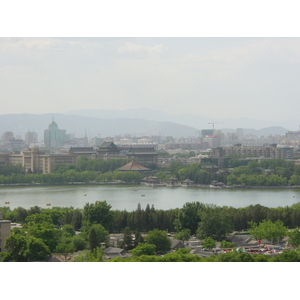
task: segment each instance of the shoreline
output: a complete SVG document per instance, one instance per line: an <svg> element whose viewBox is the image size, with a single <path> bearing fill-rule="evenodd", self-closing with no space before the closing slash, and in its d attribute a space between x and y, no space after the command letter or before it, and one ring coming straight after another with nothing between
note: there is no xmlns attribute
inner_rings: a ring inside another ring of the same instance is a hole
<svg viewBox="0 0 300 300"><path fill-rule="evenodd" d="M98 185L102 186L107 185L122 185L127 186L125 185L137 186L141 185L141 183L137 183L115 182L70 182L68 183L53 183L55 184L49 183L26 183L4 184L0 184L0 188L3 187L24 187L29 186L27 187L42 186L77 186ZM300 186L220 186L222 187L208 185L204 185L198 184L200 185L184 186L175 186L173 187L190 188L198 188L219 189L300 189ZM171 187L172 189L172 186L160 185L156 186L148 186L151 187Z"/></svg>

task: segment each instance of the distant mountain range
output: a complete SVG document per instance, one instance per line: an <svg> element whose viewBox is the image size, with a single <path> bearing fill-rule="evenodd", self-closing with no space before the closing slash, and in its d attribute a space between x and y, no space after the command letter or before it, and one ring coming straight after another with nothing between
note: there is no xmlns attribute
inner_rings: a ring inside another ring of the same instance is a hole
<svg viewBox="0 0 300 300"><path fill-rule="evenodd" d="M38 133L39 139L43 139L44 131L53 120L58 124L59 129L66 129L67 133L75 134L76 138L84 137L86 132L88 137L92 138L96 136L105 137L119 135L145 136L150 135L156 135L180 137L197 136L200 134L196 131L203 129L212 129L212 122L215 122L214 129L221 129L225 132L235 132L236 128L244 128L244 134L264 135L263 136L279 134L283 134L291 130L277 126L261 126L262 129L258 128L258 121L242 119L238 120L212 120L197 116L184 114L176 116L158 111L146 109L136 109L123 111L113 110L91 110L73 111L62 114L51 113L45 114L12 114L0 115L0 136L6 131L12 131L15 136L20 135L23 139L27 131L34 131ZM254 126L242 126L248 123ZM261 125L269 123L261 121ZM297 127L293 129L297 131Z"/></svg>
<svg viewBox="0 0 300 300"><path fill-rule="evenodd" d="M67 115L78 115L86 117L90 117L104 119L129 118L130 119L143 119L151 121L164 122L171 122L189 126L198 129L208 129L212 128L212 122L215 122L215 129L230 128L235 130L237 128L246 128L260 130L261 128L278 127L288 128L290 130L299 130L300 120L274 121L269 121L245 118L227 119L213 119L194 114L182 114L176 115L157 110L142 108L135 108L137 109L119 110L79 110L66 112Z"/></svg>
<svg viewBox="0 0 300 300"><path fill-rule="evenodd" d="M15 136L20 135L24 138L26 131L34 131L38 133L39 139L43 138L44 130L48 128L49 124L54 120L60 129L66 129L67 133L75 134L76 137L84 137L86 132L89 137L99 136L104 137L118 135L133 135L137 136L150 135L161 135L178 137L183 136L198 136L197 129L192 127L170 122L162 122L150 121L142 119L117 118L113 119L103 119L73 115L55 114L43 114L39 115L33 114L12 114L8 115L0 115L0 136L6 131L12 131Z"/></svg>

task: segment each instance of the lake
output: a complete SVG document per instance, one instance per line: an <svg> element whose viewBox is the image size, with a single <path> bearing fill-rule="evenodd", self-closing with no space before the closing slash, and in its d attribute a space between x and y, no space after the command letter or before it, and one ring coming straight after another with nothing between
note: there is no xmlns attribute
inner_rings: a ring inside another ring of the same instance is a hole
<svg viewBox="0 0 300 300"><path fill-rule="evenodd" d="M142 185L130 186L103 185L99 186L93 186L86 185L82 186L73 186L7 187L0 187L0 207L8 206L12 209L20 206L27 209L34 206L38 206L44 208L50 208L54 206L65 207L83 208L87 202L92 203L106 200L114 209L131 211L137 208L139 202L144 209L147 204L152 205L157 209L161 209L165 210L169 209L180 208L187 202L195 202L197 201L208 204L214 204L218 206L231 206L235 208L258 204L269 207L289 206L300 201L300 190L296 189L222 189L170 187L150 187ZM46 206L46 204L51 204L51 206ZM11 204L4 204L8 202Z"/></svg>

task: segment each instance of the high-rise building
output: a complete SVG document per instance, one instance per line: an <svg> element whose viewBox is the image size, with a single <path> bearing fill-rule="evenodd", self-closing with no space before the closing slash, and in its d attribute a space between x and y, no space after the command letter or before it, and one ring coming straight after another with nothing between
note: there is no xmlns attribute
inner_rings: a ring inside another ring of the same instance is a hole
<svg viewBox="0 0 300 300"><path fill-rule="evenodd" d="M4 144L10 142L11 142L14 137L14 136L13 132L9 132L11 131L7 132L4 132L2 137L2 141Z"/></svg>
<svg viewBox="0 0 300 300"><path fill-rule="evenodd" d="M202 129L201 132L202 138L207 137L205 136L210 136L214 135L214 130L210 129Z"/></svg>
<svg viewBox="0 0 300 300"><path fill-rule="evenodd" d="M38 136L36 132L32 132L28 131L25 135L25 144L29 146L31 145L29 144L36 144L38 141Z"/></svg>
<svg viewBox="0 0 300 300"><path fill-rule="evenodd" d="M57 148L61 147L64 143L66 138L66 130L62 130L58 129L58 126L53 120L51 124L49 124L48 129L44 130L44 143L46 147Z"/></svg>

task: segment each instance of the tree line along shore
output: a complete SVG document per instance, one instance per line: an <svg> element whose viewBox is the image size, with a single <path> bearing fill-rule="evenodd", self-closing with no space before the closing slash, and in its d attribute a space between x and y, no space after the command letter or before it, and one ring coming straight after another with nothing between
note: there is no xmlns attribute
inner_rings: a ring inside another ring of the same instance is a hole
<svg viewBox="0 0 300 300"><path fill-rule="evenodd" d="M200 163L195 163L188 166L180 161L173 161L168 167L162 168L153 165L150 173L144 174L132 171L119 171L117 170L127 162L123 159L111 159L106 161L98 159L89 159L86 157L80 157L75 165L62 166L57 165L53 173L43 174L36 174L26 173L21 165L4 165L0 166L0 186L23 185L50 185L73 184L139 184L146 176L153 175L157 177L163 184L171 178L175 178L180 182L187 180L191 180L195 186L202 187L210 186L215 182L220 184L215 187L238 188L262 188L266 187L273 188L300 188L300 166L293 161L287 161L282 159L256 160L249 161L245 160L231 159L227 161L226 168L222 169L215 167L213 160L209 159L204 160Z"/></svg>

